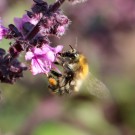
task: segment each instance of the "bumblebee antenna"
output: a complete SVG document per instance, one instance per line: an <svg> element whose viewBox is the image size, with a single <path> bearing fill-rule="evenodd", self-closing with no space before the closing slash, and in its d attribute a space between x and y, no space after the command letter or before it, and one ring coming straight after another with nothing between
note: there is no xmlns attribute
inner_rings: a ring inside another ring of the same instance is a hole
<svg viewBox="0 0 135 135"><path fill-rule="evenodd" d="M73 50L74 50L72 46L70 45L69 45L73 52Z"/></svg>

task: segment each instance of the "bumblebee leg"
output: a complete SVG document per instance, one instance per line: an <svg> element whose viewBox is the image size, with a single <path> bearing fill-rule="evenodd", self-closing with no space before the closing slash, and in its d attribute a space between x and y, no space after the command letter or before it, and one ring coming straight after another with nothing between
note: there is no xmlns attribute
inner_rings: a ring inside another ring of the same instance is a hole
<svg viewBox="0 0 135 135"><path fill-rule="evenodd" d="M69 83L68 83L65 88L65 92L68 94L72 93L71 92L71 87Z"/></svg>
<svg viewBox="0 0 135 135"><path fill-rule="evenodd" d="M59 77L61 77L63 75L53 70L51 70L51 72L54 76Z"/></svg>
<svg viewBox="0 0 135 135"><path fill-rule="evenodd" d="M55 61L54 63L55 65L59 65L61 64L57 61Z"/></svg>

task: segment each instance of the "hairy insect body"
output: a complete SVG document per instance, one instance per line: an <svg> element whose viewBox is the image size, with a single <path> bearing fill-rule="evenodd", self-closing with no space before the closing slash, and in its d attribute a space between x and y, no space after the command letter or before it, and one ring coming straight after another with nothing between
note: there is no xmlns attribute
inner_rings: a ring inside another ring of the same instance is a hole
<svg viewBox="0 0 135 135"><path fill-rule="evenodd" d="M99 98L106 99L110 98L110 92L106 86L106 85L96 78L89 72L89 68L87 60L85 56L74 49L70 46L71 48L71 50L61 53L59 53L59 56L56 62L54 63L62 67L62 69L61 73L59 73L55 71L51 71L51 72L48 78L49 82L49 87L50 91L56 93L60 95L73 93L74 92L78 92L81 88L81 86L85 86L84 88L90 93L88 94L95 96Z"/></svg>
<svg viewBox="0 0 135 135"><path fill-rule="evenodd" d="M50 76L49 77L49 87L51 91L55 92L60 94L69 93L76 91L76 92L79 91L80 88L83 82L87 77L89 73L89 69L87 61L84 55L81 54L76 50L72 48L70 49L72 50L59 54L59 58L56 63L61 66L62 66L63 70L64 71L60 74L56 74L58 73L56 71L52 71Z"/></svg>

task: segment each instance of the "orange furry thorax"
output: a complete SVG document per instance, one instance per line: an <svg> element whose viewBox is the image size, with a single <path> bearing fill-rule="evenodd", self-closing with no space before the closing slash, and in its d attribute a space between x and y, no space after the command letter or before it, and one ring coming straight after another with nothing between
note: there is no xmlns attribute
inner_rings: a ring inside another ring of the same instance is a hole
<svg viewBox="0 0 135 135"><path fill-rule="evenodd" d="M85 57L85 55L84 57L81 53L80 56L78 65L79 64L80 65L79 70L80 70L79 74L80 78L85 79L87 76L89 72L89 68L87 60Z"/></svg>

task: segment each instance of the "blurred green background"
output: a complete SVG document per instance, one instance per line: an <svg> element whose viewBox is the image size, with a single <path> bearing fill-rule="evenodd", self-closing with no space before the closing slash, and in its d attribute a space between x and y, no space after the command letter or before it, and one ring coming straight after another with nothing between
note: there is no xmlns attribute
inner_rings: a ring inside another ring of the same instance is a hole
<svg viewBox="0 0 135 135"><path fill-rule="evenodd" d="M127 0L116 0L112 1L104 0L89 0L85 3L72 6L69 2L65 2L61 7L72 22L66 34L60 39L52 38L53 45L64 44L65 49L69 49L68 45L70 44L85 55L88 59L91 73L105 83L108 88L109 88L112 98L104 101L96 98L88 93L85 93L85 86L79 94L74 97L61 97L51 96L47 88L47 81L44 75L33 76L29 71L24 72L24 77L13 85L5 84L0 84L1 95L0 110L0 135L25 135L29 134L36 135L100 135L129 135L135 134L135 80L135 37L135 1L133 0L125 1ZM6 27L9 23L13 23L13 17L22 17L26 10L29 10L33 2L29 0L0 0L0 15ZM4 40L0 42L0 46L8 51L9 41ZM24 61L24 54L21 54L20 60ZM46 2L52 3L55 1L49 0Z"/></svg>

